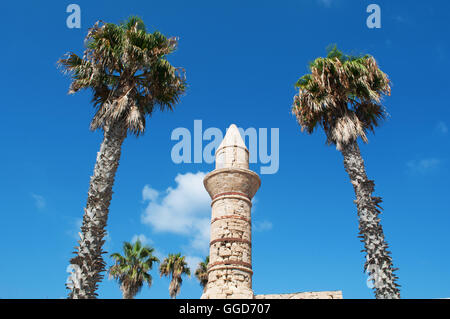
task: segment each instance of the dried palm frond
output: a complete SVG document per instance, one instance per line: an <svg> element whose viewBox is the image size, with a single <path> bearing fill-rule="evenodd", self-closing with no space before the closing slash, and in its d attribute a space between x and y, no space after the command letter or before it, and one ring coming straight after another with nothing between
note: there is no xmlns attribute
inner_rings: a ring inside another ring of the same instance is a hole
<svg viewBox="0 0 450 319"><path fill-rule="evenodd" d="M182 275L186 275L190 276L190 269L187 265L185 260L185 256L181 256L180 252L177 254L169 254L160 265L159 272L160 270L160 277L164 276L168 277L171 276L171 281L169 287L169 293L171 298L175 298L179 293L182 282Z"/></svg>
<svg viewBox="0 0 450 319"><path fill-rule="evenodd" d="M342 149L342 146L361 137L363 141L367 143L367 131L373 131L375 127L379 125L380 121L386 118L387 114L381 100L383 95L390 95L390 81L385 73L380 70L374 58L368 55L360 56L349 56L345 55L334 47L329 52L326 58L318 58L309 65L311 73L303 76L297 81L296 85L299 89L299 93L295 95L292 110L302 130L311 133L320 125L325 131L328 143L336 144L338 149Z"/></svg>
<svg viewBox="0 0 450 319"><path fill-rule="evenodd" d="M96 112L91 123L91 130L103 128L110 123L121 121L126 125L129 132L138 135L145 131L145 117L151 115L156 104L162 110L172 110L179 101L180 96L185 92L186 84L184 69L174 67L167 61L166 56L176 50L178 41L175 37L168 38L157 31L149 33L141 19L137 17L132 17L118 25L99 21L89 30L85 40L86 47L82 59L71 51L57 62L73 79L68 93L72 94L84 89L91 89L93 93L93 100Z"/></svg>

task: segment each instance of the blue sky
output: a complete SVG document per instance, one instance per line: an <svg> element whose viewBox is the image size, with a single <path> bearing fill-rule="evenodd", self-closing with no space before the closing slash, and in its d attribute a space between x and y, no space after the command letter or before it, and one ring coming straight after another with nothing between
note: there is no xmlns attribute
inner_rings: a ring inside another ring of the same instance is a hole
<svg viewBox="0 0 450 319"><path fill-rule="evenodd" d="M66 269L74 247L86 199L89 181L102 137L101 133L88 131L93 112L89 92L68 96L69 79L56 70L56 60L69 50L82 54L86 29L99 19L116 23L133 14L141 16L151 31L157 29L167 35L180 37L179 50L169 59L173 64L186 68L189 89L174 113L156 113L148 122L146 134L140 138L130 137L125 141L111 204L106 251L121 251L122 242L139 236L153 246L161 256L171 252L182 252L193 263L207 254L204 234L210 212L208 200L201 188L201 175L213 169L211 164L175 164L171 159L171 133L177 126L193 130L194 120L202 120L203 128L216 127L224 131L232 122L243 128L279 128L280 167L276 174L262 176L262 185L256 196L253 217L253 287L256 294L330 290L342 290L345 298L374 298L362 269L363 264L362 245L357 238L357 221L353 190L343 167L341 153L325 145L325 135L319 131L311 136L301 133L290 111L295 81L307 71L307 63L318 56L323 56L328 45L335 42L347 53L371 53L392 80L392 95L384 100L390 117L361 148L369 177L376 181L376 194L384 198L382 223L398 273L403 298L450 298L449 254L450 234L449 184L449 82L448 1L357 1L331 0L242 2L238 1L80 1L10 1L3 4L2 65L2 114L0 118L0 141L2 145L0 160L0 248L3 256L0 265L0 298L60 298L66 296ZM150 289L144 288L137 298L168 298L168 280L160 278L153 269L154 283ZM66 28L66 6L76 2L81 8L81 29ZM381 6L382 29L368 29L366 8L372 2ZM184 281L179 298L197 298L202 294L198 282L193 278ZM117 283L105 278L98 289L101 298L121 298ZM175 223L160 222L170 216ZM251 167L259 173L259 163Z"/></svg>

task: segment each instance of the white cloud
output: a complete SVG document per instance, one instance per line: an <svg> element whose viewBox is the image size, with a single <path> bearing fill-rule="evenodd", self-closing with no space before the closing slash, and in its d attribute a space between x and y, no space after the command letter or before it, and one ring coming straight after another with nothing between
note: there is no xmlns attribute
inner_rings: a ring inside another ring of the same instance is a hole
<svg viewBox="0 0 450 319"><path fill-rule="evenodd" d="M178 174L175 179L176 184L175 188L169 187L163 195L146 184L143 190L143 198L148 204L142 216L142 222L150 226L157 232L168 232L190 237L190 244L191 248L204 252L208 251L210 222L210 204L211 200L203 185L203 179L206 174L202 172L195 173Z"/></svg>
<svg viewBox="0 0 450 319"><path fill-rule="evenodd" d="M153 241L145 236L146 235L142 234L137 235L137 234L132 237L131 243L135 244L134 243L138 240L144 245L147 245L153 243Z"/></svg>
<svg viewBox="0 0 450 319"><path fill-rule="evenodd" d="M448 132L448 127L445 122L441 121L439 121L436 126L436 130L440 133L445 134Z"/></svg>
<svg viewBox="0 0 450 319"><path fill-rule="evenodd" d="M408 162L407 163L407 167L408 167L410 171L417 173L425 174L432 171L436 170L438 168L442 161L440 159L434 158L429 158L425 159L417 160L412 160Z"/></svg>
<svg viewBox="0 0 450 319"><path fill-rule="evenodd" d="M154 201L158 198L159 194L159 192L153 189L148 185L145 185L143 190L142 193L142 197L144 201Z"/></svg>
<svg viewBox="0 0 450 319"><path fill-rule="evenodd" d="M40 210L44 209L46 206L46 201L44 197L40 195L32 193L31 194L31 195L35 202L35 206Z"/></svg>
<svg viewBox="0 0 450 319"><path fill-rule="evenodd" d="M210 234L210 217L209 217L197 221L198 224L196 228L198 230L194 233L193 237L190 242L190 246L196 250L204 252L206 252L209 250Z"/></svg>
<svg viewBox="0 0 450 319"><path fill-rule="evenodd" d="M270 221L265 220L263 221L255 221L253 224L253 231L260 232L270 230L272 229L273 225Z"/></svg>

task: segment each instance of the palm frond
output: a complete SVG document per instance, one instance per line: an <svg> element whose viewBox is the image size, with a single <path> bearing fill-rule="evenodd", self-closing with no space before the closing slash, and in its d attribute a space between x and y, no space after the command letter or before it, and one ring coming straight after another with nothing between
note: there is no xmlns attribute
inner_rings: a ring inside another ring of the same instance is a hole
<svg viewBox="0 0 450 319"><path fill-rule="evenodd" d="M323 128L327 137L327 143L336 145L338 149L359 137L367 143L367 131L373 131L387 115L384 107L380 105L383 95L390 95L390 81L385 73L380 70L374 58L369 55L350 56L343 53L334 45L328 49L327 58L319 57L310 64L310 73L300 77L295 86L299 89L299 93L295 95L292 110L302 130L311 133L319 126Z"/></svg>
<svg viewBox="0 0 450 319"><path fill-rule="evenodd" d="M208 280L208 272L209 256L207 256L204 261L203 261L199 263L197 268L195 271L195 275L196 277L199 281L202 288L205 288L207 284Z"/></svg>
<svg viewBox="0 0 450 319"><path fill-rule="evenodd" d="M91 130L102 129L110 123L120 122L126 126L129 132L138 136L145 131L146 117L152 114L156 105L162 111L173 109L186 89L186 80L184 69L172 66L167 60L167 56L176 50L178 41L175 37L168 38L156 30L152 33L148 32L141 18L134 16L118 25L99 21L88 31L85 41L86 47L82 58L71 51L58 61L58 65L73 79L68 93L74 93L84 89L91 89L93 93L92 101L96 109L91 125Z"/></svg>
<svg viewBox="0 0 450 319"><path fill-rule="evenodd" d="M152 281L152 276L148 273L152 268L154 262L159 262L158 258L153 255L154 249L148 245L143 246L139 240L133 244L126 242L123 243L124 256L118 253L114 253L110 256L115 260L115 264L109 268L109 277L118 281L121 286L121 290L124 292L124 296L133 297L140 291L144 283L146 282L150 288Z"/></svg>
<svg viewBox="0 0 450 319"><path fill-rule="evenodd" d="M185 260L185 256L181 256L181 252L177 254L169 254L163 261L160 265L159 272L160 270L160 277L164 276L168 277L171 276L171 281L169 287L169 292L171 297L174 298L178 295L182 282L182 275L190 276L190 270Z"/></svg>

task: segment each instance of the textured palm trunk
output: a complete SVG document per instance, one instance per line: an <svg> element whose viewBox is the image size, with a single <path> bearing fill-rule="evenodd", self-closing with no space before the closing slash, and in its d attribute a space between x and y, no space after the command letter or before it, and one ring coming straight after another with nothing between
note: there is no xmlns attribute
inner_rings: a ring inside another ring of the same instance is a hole
<svg viewBox="0 0 450 319"><path fill-rule="evenodd" d="M175 277L173 277L170 283L169 288L169 293L172 299L176 299L176 297L178 294L180 289L179 280Z"/></svg>
<svg viewBox="0 0 450 319"><path fill-rule="evenodd" d="M102 273L105 269L105 264L102 257L104 240L110 202L113 194L112 189L121 153L121 147L127 133L126 128L119 122L109 127L105 127L104 134L104 138L97 156L94 172L91 178L86 207L84 213L80 236L79 245L75 252L76 256L72 258L70 262L73 270L69 278L68 288L72 290L69 294L69 298L76 299L87 299L96 298L96 291L99 283L103 277Z"/></svg>
<svg viewBox="0 0 450 319"><path fill-rule="evenodd" d="M130 291L126 289L121 290L123 291L122 296L123 294L123 299L133 299L134 297L133 293Z"/></svg>
<svg viewBox="0 0 450 319"><path fill-rule="evenodd" d="M379 205L383 200L379 197L372 197L375 185L372 180L368 180L364 165L357 142L356 141L343 147L342 152L344 159L344 165L355 191L356 197L355 203L357 207L359 222L359 237L364 244L364 251L366 254L366 261L363 269L368 272L373 282L375 295L377 299L396 299L400 298L399 285L396 283L397 277L394 273L392 259L388 250L388 245L385 239L379 217L381 207Z"/></svg>

